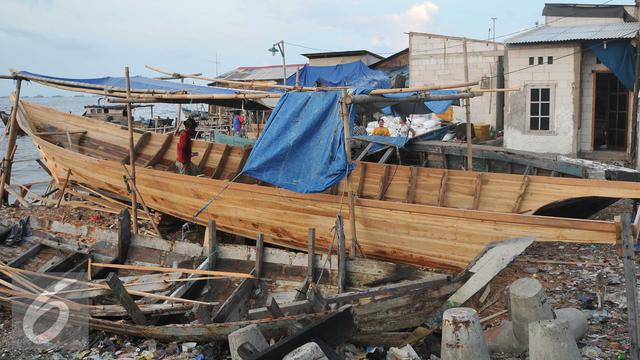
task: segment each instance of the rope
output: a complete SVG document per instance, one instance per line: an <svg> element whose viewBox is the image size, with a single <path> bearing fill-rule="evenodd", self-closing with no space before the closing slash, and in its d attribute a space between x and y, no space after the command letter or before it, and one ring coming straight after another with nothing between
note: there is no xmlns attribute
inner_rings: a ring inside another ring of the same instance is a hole
<svg viewBox="0 0 640 360"><path fill-rule="evenodd" d="M223 192L227 190L231 185L233 183L242 175L242 172L240 172L222 188L220 192L219 192L211 198L210 198L208 202L194 214L192 218L193 222L195 222L198 216L204 211L216 200L221 196Z"/></svg>

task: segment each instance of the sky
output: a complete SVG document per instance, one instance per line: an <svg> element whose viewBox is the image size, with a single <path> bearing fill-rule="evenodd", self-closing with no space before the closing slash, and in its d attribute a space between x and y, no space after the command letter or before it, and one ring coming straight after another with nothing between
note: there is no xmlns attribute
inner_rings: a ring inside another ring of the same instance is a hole
<svg viewBox="0 0 640 360"><path fill-rule="evenodd" d="M54 76L83 78L107 76L123 76L125 66L129 66L132 75L156 76L157 74L145 68L146 64L185 73L201 72L208 76L214 76L241 66L281 65L280 53L272 56L268 49L279 40L285 41L286 63L305 63L307 59L299 54L322 51L367 50L386 56L408 47L408 32L425 32L481 39L488 37L492 17L496 18L496 34L499 40L504 40L504 35L543 23L542 10L545 0L392 0L134 0L0 0L3 17L0 23L0 73L8 73L9 69L25 70ZM27 96L57 94L61 92L34 84L26 84L21 92ZM0 96L8 95L15 87L12 81L0 79ZM581 0L580 3L601 4L604 0ZM624 0L613 3L633 5L633 1Z"/></svg>

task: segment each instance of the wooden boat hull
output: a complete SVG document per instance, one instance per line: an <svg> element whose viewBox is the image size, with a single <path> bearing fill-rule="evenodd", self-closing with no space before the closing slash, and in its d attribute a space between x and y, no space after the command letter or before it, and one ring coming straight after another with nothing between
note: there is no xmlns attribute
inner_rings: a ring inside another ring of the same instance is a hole
<svg viewBox="0 0 640 360"><path fill-rule="evenodd" d="M368 164L354 171L354 191L359 195L355 208L358 241L367 256L375 258L452 270L462 269L490 242L514 237L533 236L539 241L560 241L586 243L615 243L618 237L616 223L607 221L593 221L524 215L518 212L530 213L549 203L582 194L610 197L640 197L640 185L633 183L618 182L614 188L606 182L500 174L481 174L386 165ZM317 249L327 249L333 238L332 228L337 214L341 213L348 219L346 197L332 194L300 194L272 187L241 183L233 183L209 177L189 177L156 169L137 166L136 184L148 206L161 212L202 224L213 218L220 230L252 238L262 232L267 242L298 249L306 249L307 228L317 228ZM104 124L94 124L84 119L30 104L24 104L19 115L21 126L30 132L48 167L61 183L70 169L72 181L125 196L129 196L123 178L123 166L120 161L101 159L83 154L100 150L74 144L65 145L66 141L51 142L33 133L44 125L88 130L87 138L100 138L100 146L125 143L124 130ZM234 170L211 168L207 165L204 173L226 173L221 178L230 178ZM167 135L152 134L146 147L158 146ZM213 196L218 196L198 218L193 217ZM140 155L139 164L144 165L156 150L149 154ZM240 169L243 161L236 158L232 168ZM206 143L196 142L193 150L206 147ZM122 154L126 154L126 148L114 146ZM335 193L344 191L344 181ZM105 147L104 152L116 151ZM136 133L136 141L143 137Z"/></svg>

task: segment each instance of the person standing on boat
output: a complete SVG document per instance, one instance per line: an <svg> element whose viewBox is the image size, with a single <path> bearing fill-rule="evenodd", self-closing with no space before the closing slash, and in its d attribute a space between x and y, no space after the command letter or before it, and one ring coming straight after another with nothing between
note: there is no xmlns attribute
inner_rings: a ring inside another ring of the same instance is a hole
<svg viewBox="0 0 640 360"><path fill-rule="evenodd" d="M244 126L244 119L240 112L238 110L235 115L233 119L233 134L236 136L241 136L242 134L242 130Z"/></svg>
<svg viewBox="0 0 640 360"><path fill-rule="evenodd" d="M389 137L390 133L389 129L384 126L384 120L379 118L378 123L378 127L377 127L372 131L372 135L375 136L384 136Z"/></svg>
<svg viewBox="0 0 640 360"><path fill-rule="evenodd" d="M398 135L399 137L408 138L410 133L413 138L416 134L415 130L407 123L407 119L403 116L400 118L399 124L400 126L398 130Z"/></svg>
<svg viewBox="0 0 640 360"><path fill-rule="evenodd" d="M185 128L184 130L180 131L179 140L177 147L177 153L176 168L180 174L189 175L196 175L196 169L194 165L191 161L192 156L196 156L197 153L192 152L192 138L195 134L198 123L192 118L188 118L183 124Z"/></svg>

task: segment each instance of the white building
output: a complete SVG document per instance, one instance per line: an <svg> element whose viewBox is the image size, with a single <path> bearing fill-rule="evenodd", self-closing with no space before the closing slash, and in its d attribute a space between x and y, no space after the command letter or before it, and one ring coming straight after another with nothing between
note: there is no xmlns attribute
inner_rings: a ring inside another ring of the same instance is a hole
<svg viewBox="0 0 640 360"><path fill-rule="evenodd" d="M632 143L631 124L632 92L635 68L632 43L638 31L638 23L632 16L635 8L618 5L547 4L544 9L545 24L506 40L505 87L521 87L521 91L507 93L505 101L505 148L591 157L596 152L607 151L606 157L626 159ZM615 70L611 71L605 64Z"/></svg>
<svg viewBox="0 0 640 360"><path fill-rule="evenodd" d="M366 50L352 50L348 51L330 52L313 53L301 54L309 59L309 66L332 66L342 64L351 63L357 61L361 61L368 65L370 65L384 59L384 57Z"/></svg>
<svg viewBox="0 0 640 360"><path fill-rule="evenodd" d="M409 59L410 87L426 86L447 83L459 83L465 81L464 65L463 38L433 34L412 32L409 35ZM467 47L469 70L469 81L477 81L483 79L485 87L494 87L501 85L502 59L504 52L503 44L483 40L467 39ZM503 94L489 94L471 99L471 107L472 123L489 123L494 128L502 129L502 122ZM465 121L464 109L454 108L454 118Z"/></svg>

